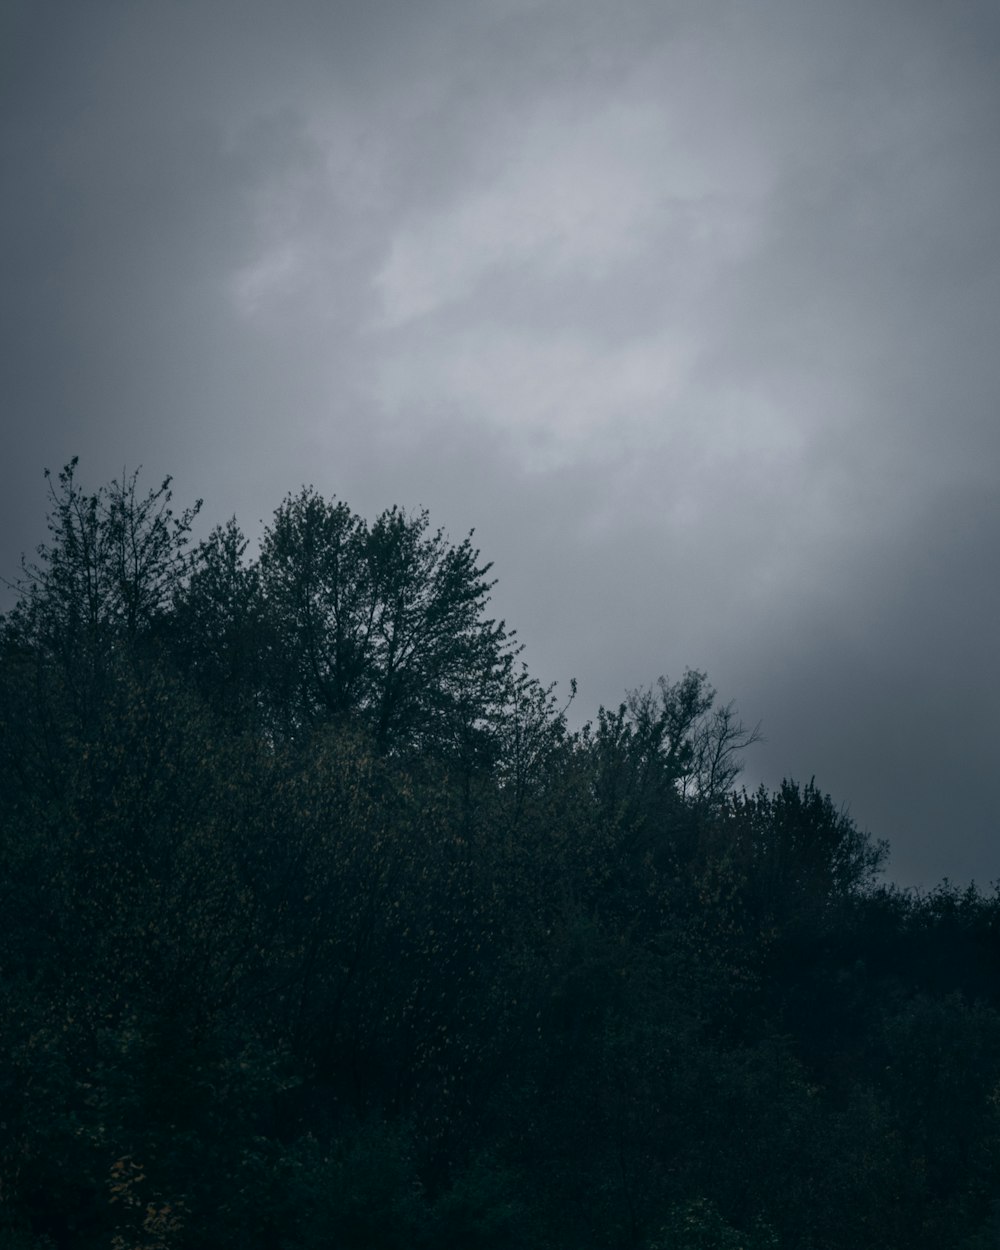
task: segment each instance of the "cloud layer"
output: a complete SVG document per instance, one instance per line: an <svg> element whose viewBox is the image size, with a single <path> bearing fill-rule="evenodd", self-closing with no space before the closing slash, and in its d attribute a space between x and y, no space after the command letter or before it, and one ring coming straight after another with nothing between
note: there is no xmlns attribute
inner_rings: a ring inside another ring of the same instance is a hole
<svg viewBox="0 0 1000 1250"><path fill-rule="evenodd" d="M543 679L579 678L585 711L686 665L701 667L768 737L748 763L749 780L813 775L877 835L893 838L893 871L902 882L999 877L991 793L1000 669L996 655L1000 358L993 343L1000 299L994 216L1000 192L1000 20L990 4L728 2L604 4L541 0L259 4L75 5L42 1L6 7L0 143L12 184L0 207L2 389L11 437L1 472L4 566L44 534L41 470L77 453L94 484L140 462L220 518L235 511L249 530L303 480L370 514L392 503L426 507L456 536L473 526L500 579L496 597Z"/></svg>

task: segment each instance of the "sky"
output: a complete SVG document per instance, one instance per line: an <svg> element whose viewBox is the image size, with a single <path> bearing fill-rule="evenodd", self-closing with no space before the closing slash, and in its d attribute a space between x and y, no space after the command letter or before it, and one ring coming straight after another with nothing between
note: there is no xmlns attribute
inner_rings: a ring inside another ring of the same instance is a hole
<svg viewBox="0 0 1000 1250"><path fill-rule="evenodd" d="M745 784L815 779L871 835L891 841L890 878L907 887L1000 879L997 759L1000 746L1000 246L1000 7L986 0L286 0L4 0L0 5L0 369L0 572L9 577L46 534L44 472L80 455L79 480L90 489L139 466L150 486L172 473L177 504L203 497L206 526L235 515L255 538L286 494L308 483L371 519L389 505L422 508L458 542L471 528L497 579L492 608L518 631L530 669L544 682L579 680L578 720L657 679L697 667L765 738L746 755Z"/></svg>

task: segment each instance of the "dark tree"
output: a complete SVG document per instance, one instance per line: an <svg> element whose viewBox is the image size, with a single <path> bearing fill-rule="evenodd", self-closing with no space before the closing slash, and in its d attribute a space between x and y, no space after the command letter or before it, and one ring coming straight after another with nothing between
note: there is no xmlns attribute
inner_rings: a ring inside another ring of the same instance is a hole
<svg viewBox="0 0 1000 1250"><path fill-rule="evenodd" d="M411 517L399 509L388 510L369 526L342 502L328 502L309 488L283 502L265 534L260 561L262 591L270 618L283 643L275 694L285 705L291 731L322 722L357 720L366 725L381 748L429 745L469 748L486 726L491 712L502 697L515 650L503 624L485 616L492 584L469 536L456 546L440 530L431 532L426 511Z"/></svg>
<svg viewBox="0 0 1000 1250"><path fill-rule="evenodd" d="M234 519L191 549L192 510L173 515L168 480L143 496L133 473L88 496L77 487L73 460L51 484L50 538L22 568L19 602L0 626L0 1245L5 1250L317 1250L334 1244L348 1250L626 1250L744 1246L759 1250L973 1250L995 1244L1000 1156L1000 896L943 886L925 897L876 885L886 852L812 783L734 793L741 751L756 739L698 671L638 692L575 733L554 693L517 664L513 637L487 613L492 583L470 536L455 546L420 514L391 509L370 523L308 488L285 499L265 534L259 559Z"/></svg>
<svg viewBox="0 0 1000 1250"><path fill-rule="evenodd" d="M761 915L783 927L805 921L811 924L822 921L835 905L872 888L887 859L888 846L873 839L811 781L804 788L786 779L774 794L761 787L755 792L731 795L726 816L726 840L747 873L749 893Z"/></svg>
<svg viewBox="0 0 1000 1250"><path fill-rule="evenodd" d="M76 482L76 456L50 481L49 541L39 545L34 562L23 558L20 578L15 583L21 597L3 624L8 641L43 658L60 676L77 714L89 715L96 690L116 654L123 655L161 627L184 575L191 528L201 501L176 516L171 506L170 477L144 495L138 489L138 469L87 495Z"/></svg>
<svg viewBox="0 0 1000 1250"><path fill-rule="evenodd" d="M139 494L137 470L88 495L78 486L75 475L78 458L74 457L57 475L57 484L50 483L49 541L37 547L37 561L22 560L22 575L16 584L22 595L13 617L54 653L64 655L81 646L90 651L117 639L132 640L161 620L183 575L192 522L200 509L201 501L176 516L172 509L171 477L165 478L158 489Z"/></svg>
<svg viewBox="0 0 1000 1250"><path fill-rule="evenodd" d="M216 527L190 556L187 578L175 590L169 636L176 663L188 673L209 705L237 727L264 729L270 724L271 712L267 699L267 686L281 644L269 628L258 565L246 558L248 540L233 517L226 525Z"/></svg>

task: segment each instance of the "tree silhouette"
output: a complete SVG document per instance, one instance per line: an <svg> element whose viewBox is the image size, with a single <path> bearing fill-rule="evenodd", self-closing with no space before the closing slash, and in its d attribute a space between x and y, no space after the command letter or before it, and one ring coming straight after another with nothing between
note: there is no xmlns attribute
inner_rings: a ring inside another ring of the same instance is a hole
<svg viewBox="0 0 1000 1250"><path fill-rule="evenodd" d="M608 1250L746 1246L762 1250L975 1250L995 1243L1000 1153L1000 896L943 886L923 897L878 884L886 852L814 783L736 792L741 753L756 739L697 670L633 693L574 732L555 693L518 664L514 636L489 616L490 570L468 537L455 546L421 514L389 509L371 523L307 488L280 504L256 557L235 518L192 547L193 509L172 513L168 480L144 495L134 474L85 495L70 462L50 487L50 538L22 568L19 601L0 625L0 1249L16 1250L202 1250L235 1243L253 1250Z"/></svg>

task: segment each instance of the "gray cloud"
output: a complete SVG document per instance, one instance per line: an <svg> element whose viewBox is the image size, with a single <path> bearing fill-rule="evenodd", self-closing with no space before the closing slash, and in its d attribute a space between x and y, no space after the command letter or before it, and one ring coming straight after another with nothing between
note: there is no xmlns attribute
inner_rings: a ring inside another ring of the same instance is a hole
<svg viewBox="0 0 1000 1250"><path fill-rule="evenodd" d="M495 604L519 629L541 678L579 678L585 711L687 664L701 667L768 737L749 762L748 781L813 774L877 834L893 838L895 872L903 882L999 875L992 837L991 772L1000 667L996 659L1000 367L993 340L1000 298L994 215L1000 192L1000 19L987 3L634 2L619 6L551 0L256 4L233 0L150 6L34 2L6 6L0 83L0 158L15 174L0 206L0 385L10 437L0 473L2 560L7 569L43 535L42 470L78 453L93 484L142 461L153 476L174 472L179 495L204 495L213 521L236 511L249 530L303 480L370 514L393 502L424 506L456 536L472 526L500 578Z"/></svg>

